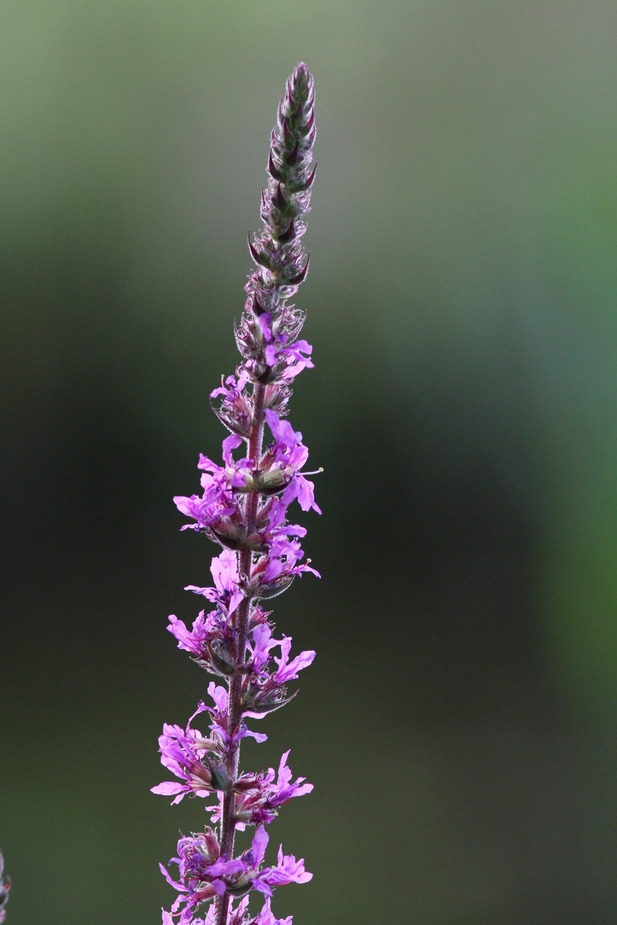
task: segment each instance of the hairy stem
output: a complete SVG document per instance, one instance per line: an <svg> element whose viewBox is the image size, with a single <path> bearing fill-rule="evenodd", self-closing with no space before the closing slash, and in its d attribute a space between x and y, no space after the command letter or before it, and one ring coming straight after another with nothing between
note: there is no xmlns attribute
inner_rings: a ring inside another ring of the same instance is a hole
<svg viewBox="0 0 617 925"><path fill-rule="evenodd" d="M264 423L264 408L265 386L258 383L254 389L253 416L248 454L257 468L262 454ZM223 806L221 816L221 835L220 846L221 854L230 860L233 856L235 831L234 806L234 792L232 788L223 798ZM228 729L231 737L241 719L242 674L234 674L229 685L228 714ZM249 625L251 598L246 596L237 610L238 644L237 657L243 667L246 661L246 647ZM247 537L255 530L260 494L255 491L248 496L246 510L246 531ZM226 925L227 921L230 897L226 894L216 899L215 925ZM253 555L247 548L239 554L239 574L246 579L250 579ZM239 764L240 742L234 748L230 749L226 769L230 778L235 781Z"/></svg>

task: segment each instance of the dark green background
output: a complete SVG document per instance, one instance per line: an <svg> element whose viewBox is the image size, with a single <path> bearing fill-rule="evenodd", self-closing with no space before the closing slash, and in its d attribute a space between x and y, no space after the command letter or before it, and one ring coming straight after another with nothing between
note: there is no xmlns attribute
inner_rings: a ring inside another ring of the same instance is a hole
<svg viewBox="0 0 617 925"><path fill-rule="evenodd" d="M243 306L247 229L256 229L270 131L288 72L304 58L317 79L318 165L308 236L312 272L299 295L317 367L299 379L290 418L311 448L323 517L307 516L307 549L324 580L305 578L274 603L279 629L319 654L293 704L264 723L271 741L243 749L245 767L263 768L291 746L291 768L316 783L314 794L285 808L271 833L316 872L312 884L277 891L274 910L302 925L606 925L617 922L617 372L617 8L612 0L385 0L185 0L4 0L0 14L0 188L2 615L0 646L0 841L13 882L6 925L152 925L173 898L156 865L173 854L177 834L203 824L201 803L172 807L148 790L162 779L156 743L163 721L184 723L208 682L164 630L170 611L192 621L199 603L182 586L207 583L211 546L185 533L170 497L198 489L198 451L215 455L224 432L208 408L208 394L237 362L231 327Z"/></svg>

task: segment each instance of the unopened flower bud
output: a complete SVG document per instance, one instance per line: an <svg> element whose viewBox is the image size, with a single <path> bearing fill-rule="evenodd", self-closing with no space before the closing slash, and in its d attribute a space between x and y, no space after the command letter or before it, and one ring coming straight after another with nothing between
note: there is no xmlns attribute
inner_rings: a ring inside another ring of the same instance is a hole
<svg viewBox="0 0 617 925"><path fill-rule="evenodd" d="M220 792L227 793L230 791L232 784L232 780L224 769L219 767L216 765L209 762L211 774L211 778L213 790Z"/></svg>
<svg viewBox="0 0 617 925"><path fill-rule="evenodd" d="M226 643L218 640L213 640L208 647L211 658L211 664L213 669L218 673L224 676L231 677L235 672L235 664L232 656Z"/></svg>

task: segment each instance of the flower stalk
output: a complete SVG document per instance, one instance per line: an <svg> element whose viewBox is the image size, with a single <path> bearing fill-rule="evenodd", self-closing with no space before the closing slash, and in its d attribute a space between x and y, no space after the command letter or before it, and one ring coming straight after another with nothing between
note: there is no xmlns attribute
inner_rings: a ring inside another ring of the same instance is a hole
<svg viewBox="0 0 617 925"><path fill-rule="evenodd" d="M249 729L246 721L260 719L292 700L285 685L312 663L316 652L304 651L290 661L291 638L274 639L274 626L261 602L284 592L298 575L315 571L306 560L300 544L306 528L288 521L288 508L296 499L303 511L320 511L314 499L314 486L302 470L309 456L301 435L285 420L294 379L305 368L313 367L310 344L299 338L306 314L289 302L308 273L308 258L301 244L315 171L311 166L315 135L313 78L302 62L289 77L272 135L268 160L268 184L261 199L262 232L247 244L256 267L247 280L245 309L234 336L243 361L211 394L215 412L230 434L223 442L221 466L201 454L199 464L203 494L173 499L179 510L193 521L182 528L196 530L224 548L210 565L215 587L186 587L215 605L207 614L202 609L190 630L173 614L168 629L196 663L224 682L208 684L212 706L201 702L185 728L165 724L159 742L162 762L178 779L151 788L156 793L174 797L175 804L186 796L206 798L211 825L178 841L178 880L174 880L162 864L161 870L178 895L169 912L163 910L163 925L224 925L291 925L291 917L278 920L272 914L271 899L275 886L311 880L303 861L279 851L276 865L264 867L268 825L283 804L314 789L300 777L294 781L284 752L277 772L240 773L239 764L241 740L248 736L264 742L266 735ZM235 832L255 826L251 848L234 857ZM254 890L266 897L261 911L252 918L248 910L249 894ZM202 712L210 716L209 733L204 735L191 724ZM234 452L244 445L246 456L234 460Z"/></svg>

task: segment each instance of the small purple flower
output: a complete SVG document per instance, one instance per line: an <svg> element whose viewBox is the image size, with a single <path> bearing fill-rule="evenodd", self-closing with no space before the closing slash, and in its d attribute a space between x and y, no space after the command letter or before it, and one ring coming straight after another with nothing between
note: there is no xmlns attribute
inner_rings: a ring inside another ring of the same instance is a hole
<svg viewBox="0 0 617 925"><path fill-rule="evenodd" d="M179 879L175 881L162 864L160 869L168 882L180 894L171 908L172 913L177 911L183 902L191 910L207 899L227 894L242 898L252 889L271 897L273 887L293 883L304 883L312 879L312 874L305 870L303 860L297 861L294 856L283 855L282 845L279 849L277 866L261 869L269 839L264 827L260 825L257 829L250 848L237 858L229 860L218 854L218 843L211 829L204 834L180 839L178 843L178 857L170 860L179 866Z"/></svg>
<svg viewBox="0 0 617 925"><path fill-rule="evenodd" d="M220 754L223 750L223 742L220 737L206 739L198 730L191 728L190 720L184 732L179 726L164 724L163 734L158 738L162 764L185 783L164 782L150 789L154 794L170 796L175 795L172 804L178 803L188 794L201 797L205 797L216 791L223 792L229 788L230 782L226 773L214 759L210 760L205 753ZM206 709L203 703L194 716Z"/></svg>
<svg viewBox="0 0 617 925"><path fill-rule="evenodd" d="M231 618L244 597L239 587L240 582L235 554L228 550L223 550L220 556L213 559L211 569L215 584L214 588L189 585L186 589L202 595L217 605L216 609L212 611L206 616L204 611L200 612L190 633L184 623L174 615L170 616L168 629L176 638L180 648L190 652L196 662L216 673L224 675L232 673L237 634Z"/></svg>
<svg viewBox="0 0 617 925"><path fill-rule="evenodd" d="M193 624L192 631L189 631L183 621L178 619L177 615L170 615L169 618L170 625L166 628L173 634L177 640L179 648L189 652L194 656L202 659L207 651L207 644L208 632L206 628L206 623L205 612L201 611Z"/></svg>
<svg viewBox="0 0 617 925"><path fill-rule="evenodd" d="M280 645L279 641L273 638L271 629L267 624L262 624L254 629L253 634L254 645L252 651L251 668L257 674L261 673L270 660L270 651L274 648Z"/></svg>
<svg viewBox="0 0 617 925"><path fill-rule="evenodd" d="M189 632L185 624L174 615L170 615L168 629L177 639L179 648L189 651L198 664L216 674L223 675L233 674L237 632L228 620L228 616L223 609L218 609L206 615L202 610L193 624L192 631Z"/></svg>
<svg viewBox="0 0 617 925"><path fill-rule="evenodd" d="M285 381L290 381L298 375L304 368L314 368L314 364L309 358L312 352L312 346L304 340L288 345L286 334L276 336L275 341L267 346L265 352L266 363L268 367L273 367L277 364L281 365L281 359L284 365L280 372Z"/></svg>
<svg viewBox="0 0 617 925"><path fill-rule="evenodd" d="M243 442L241 437L232 434L223 441L222 450L222 455L225 466L221 467L201 453L197 469L209 472L214 482L223 486L228 489L244 489L246 478L252 467L251 460L245 458L235 463L232 454Z"/></svg>
<svg viewBox="0 0 617 925"><path fill-rule="evenodd" d="M252 418L252 404L250 398L246 392L246 386L249 380L248 371L241 370L237 377L233 375L227 377L222 384L209 395L211 399L222 396L223 400L219 409L214 409L221 422L233 433L246 438L250 437Z"/></svg>
<svg viewBox="0 0 617 925"><path fill-rule="evenodd" d="M266 714L281 707L291 699L287 695L285 683L298 678L298 672L312 664L316 653L312 650L305 650L290 663L288 661L292 639L284 636L282 641L273 639L268 625L260 625L253 630L254 648L249 647L252 657L247 666L250 670L244 683L242 699L247 717L260 718ZM278 668L274 673L267 669L271 660L270 651L279 646L281 647L281 658L272 657Z"/></svg>
<svg viewBox="0 0 617 925"><path fill-rule="evenodd" d="M214 710L211 706L206 708L213 718L210 728L221 740L227 750L232 749L242 739L246 737L253 737L259 744L267 740L267 735L249 730L244 722L240 721L236 727L231 732L228 728L228 692L221 686L216 686L214 682L210 682L208 692L214 701L216 706Z"/></svg>
<svg viewBox="0 0 617 925"><path fill-rule="evenodd" d="M195 520L196 524L185 524L181 529L202 530L218 538L217 529L222 538L228 536L230 541L240 542L241 532L241 519L231 491L226 489L226 480L220 475L217 479L205 472L200 481L205 492L202 497L195 495L188 497L180 496L174 497L174 502L180 511Z"/></svg>
<svg viewBox="0 0 617 925"><path fill-rule="evenodd" d="M221 685L217 685L212 680L208 686L208 693L215 705L214 709L210 707L205 708L211 713L213 720L213 725L227 734L228 714L228 695L226 689Z"/></svg>
<svg viewBox="0 0 617 925"><path fill-rule="evenodd" d="M291 782L292 775L291 771L287 765L287 760L291 750L289 750L282 755L279 765L276 784L271 789L269 800L272 806L280 806L287 802L292 798L304 795L313 791L313 785L309 783L304 784L305 778L297 778L295 782ZM268 778L273 777L273 769L269 769Z"/></svg>
<svg viewBox="0 0 617 925"><path fill-rule="evenodd" d="M297 672L311 665L316 655L315 650L305 650L288 664L288 658L290 653L292 641L291 637L283 636L282 640L273 639L270 627L266 625L260 625L254 629L253 634L254 646L252 650L252 658L250 664L252 671L257 674L266 674L266 667L270 661L270 652L275 648L281 646L281 659L273 658L279 667L273 676L276 681L281 684L298 677Z"/></svg>
<svg viewBox="0 0 617 925"><path fill-rule="evenodd" d="M311 650L304 651L288 664L288 659L291 648L292 641L291 637L284 636L281 646L281 657L279 660L275 655L274 660L277 664L278 668L273 677L277 683L282 684L290 680L297 679L299 671L309 666L313 661L316 653Z"/></svg>
<svg viewBox="0 0 617 925"><path fill-rule="evenodd" d="M282 844L279 848L277 866L265 869L254 880L253 887L268 896L272 896L272 888L289 884L293 882L300 884L308 882L312 879L313 874L305 870L303 858L297 862L294 855L283 855Z"/></svg>
<svg viewBox="0 0 617 925"><path fill-rule="evenodd" d="M283 805L293 798L313 792L313 785L305 782L305 778L301 777L292 783L292 774L286 763L290 753L288 749L281 758L276 781L274 769L270 768L267 774L252 778L248 776L239 778L235 806L235 815L240 829L249 824L258 825L263 823L268 824L274 820L277 808Z"/></svg>
<svg viewBox="0 0 617 925"><path fill-rule="evenodd" d="M189 585L184 588L204 596L213 603L217 603L222 610L226 612L227 617L231 616L245 597L240 589L240 577L238 573L236 555L225 548L220 555L212 560L211 571L215 584L215 588Z"/></svg>
<svg viewBox="0 0 617 925"><path fill-rule="evenodd" d="M300 471L308 459L308 449L302 444L302 433L294 432L288 421L282 420L275 411L267 409L265 413L265 419L275 439L275 443L267 448L267 451L261 463L262 470L259 476L259 486L262 491L280 491L284 489L283 502L287 507L296 497L305 512L312 508L318 513L322 513L314 499L314 484L306 479Z"/></svg>

